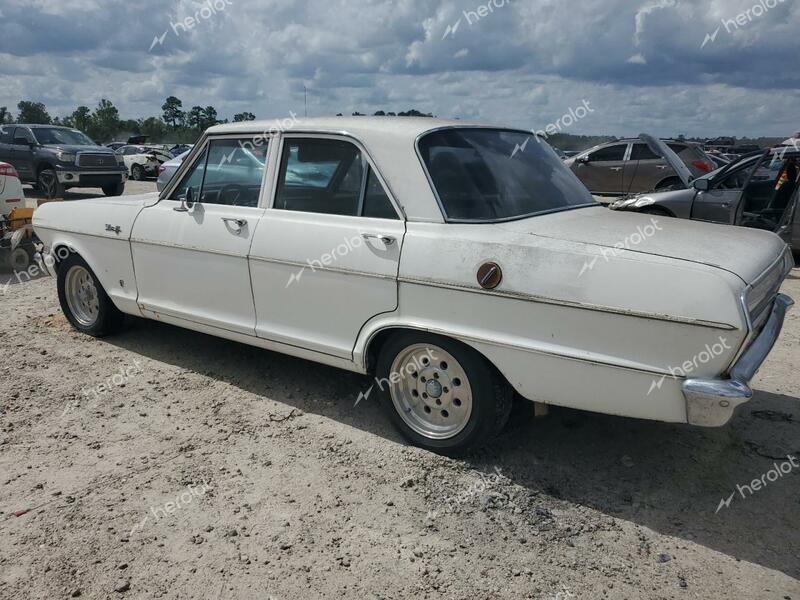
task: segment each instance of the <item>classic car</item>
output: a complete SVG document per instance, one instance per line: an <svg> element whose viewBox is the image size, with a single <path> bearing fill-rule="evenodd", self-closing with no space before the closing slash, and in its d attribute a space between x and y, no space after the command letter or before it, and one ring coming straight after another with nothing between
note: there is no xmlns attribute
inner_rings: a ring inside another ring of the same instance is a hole
<svg viewBox="0 0 800 600"><path fill-rule="evenodd" d="M436 119L358 117L299 120L287 131L275 132L266 121L226 124L209 128L162 193L46 205L35 212L34 226L43 243L39 260L56 276L61 307L74 329L96 337L117 332L126 313L374 376L356 400L380 398L397 429L413 443L440 453L458 453L486 442L504 427L514 398L614 415L704 426L722 426L753 393L747 385L775 343L792 300L778 291L792 264L785 242L773 233L611 211L597 203L546 142L527 131Z"/></svg>
<svg viewBox="0 0 800 600"><path fill-rule="evenodd" d="M680 170L679 161L665 145L651 138L655 150L676 167L686 188L676 190L636 195L610 204L612 210L633 211L656 215L735 225L772 231L788 242L794 252L800 259L800 211L797 206L800 189L800 149L792 146L782 146L748 155L720 169L696 179L686 170Z"/></svg>
<svg viewBox="0 0 800 600"><path fill-rule="evenodd" d="M116 154L123 160L125 165L128 169L131 178L138 181L144 180L148 176L152 177L157 176L159 166L173 158L171 154L165 150L157 147L127 145L116 150Z"/></svg>
<svg viewBox="0 0 800 600"><path fill-rule="evenodd" d="M593 147L564 162L594 195L617 196L653 190L665 190L681 187L681 180L668 162L654 152L640 137L609 142ZM705 153L701 145L681 140L663 140L682 160L682 165L696 176L705 174L715 169L716 165Z"/></svg>

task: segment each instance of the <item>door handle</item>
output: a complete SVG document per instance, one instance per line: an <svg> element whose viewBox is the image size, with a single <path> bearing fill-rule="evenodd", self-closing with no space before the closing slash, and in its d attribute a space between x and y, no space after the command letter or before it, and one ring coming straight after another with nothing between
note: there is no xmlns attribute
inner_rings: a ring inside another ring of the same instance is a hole
<svg viewBox="0 0 800 600"><path fill-rule="evenodd" d="M622 167L611 167L610 170L617 172L622 171Z"/></svg>
<svg viewBox="0 0 800 600"><path fill-rule="evenodd" d="M222 217L222 221L227 225L232 225L236 234L240 233L247 224L247 220L238 218L232 218Z"/></svg>
<svg viewBox="0 0 800 600"><path fill-rule="evenodd" d="M363 239L367 240L374 239L382 241L387 247L395 243L396 238L392 236L384 234L364 233L362 235Z"/></svg>
<svg viewBox="0 0 800 600"><path fill-rule="evenodd" d="M666 170L668 167L665 165L660 165L656 167L660 170Z"/></svg>

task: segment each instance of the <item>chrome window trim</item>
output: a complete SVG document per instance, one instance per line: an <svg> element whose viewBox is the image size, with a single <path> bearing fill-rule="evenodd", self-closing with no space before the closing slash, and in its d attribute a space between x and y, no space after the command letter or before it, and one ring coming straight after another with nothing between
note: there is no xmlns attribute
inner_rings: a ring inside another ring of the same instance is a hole
<svg viewBox="0 0 800 600"><path fill-rule="evenodd" d="M600 206L600 203L596 202L536 212L523 215L502 218L489 221L472 219L451 219L447 214L440 196L421 153L420 146L421 140L431 134L442 131L455 129L459 130L470 129L481 130L483 129L525 134L531 137L539 137L536 132L506 127L487 125L463 125L454 124L432 128L418 135L414 143L416 154L428 182L430 188L436 200L445 223L462 224L481 224L485 225L517 221L537 216L596 206Z"/></svg>
<svg viewBox="0 0 800 600"><path fill-rule="evenodd" d="M362 154L362 161L366 160L366 162L373 170L389 199L391 204L397 215L398 219L382 219L389 221L398 220L402 222L407 221L407 217L391 188L386 181L364 144L357 138L347 133L339 133L305 132L292 129L290 133L281 133L277 143L275 170L273 177L269 201L265 208L271 210L304 214L331 214L329 213L313 213L305 211L300 211L275 208L275 203L280 183L279 179L285 144L286 139L328 139L342 141L350 143L357 147ZM359 203L361 208L365 191L364 185L365 181L364 174L362 174L362 188ZM361 219L374 217L366 217L360 215L335 215L351 218ZM368 172L365 168L364 173Z"/></svg>

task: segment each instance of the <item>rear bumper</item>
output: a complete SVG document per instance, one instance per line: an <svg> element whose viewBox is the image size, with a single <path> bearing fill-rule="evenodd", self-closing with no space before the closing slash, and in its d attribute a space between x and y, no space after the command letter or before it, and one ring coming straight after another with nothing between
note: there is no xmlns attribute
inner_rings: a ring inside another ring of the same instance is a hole
<svg viewBox="0 0 800 600"><path fill-rule="evenodd" d="M788 310L794 303L793 299L783 294L778 294L775 300L769 317L761 332L730 370L728 379L687 379L682 386L686 403L688 424L709 427L718 427L726 424L732 417L737 407L751 399L753 394L749 384L771 351L780 334Z"/></svg>

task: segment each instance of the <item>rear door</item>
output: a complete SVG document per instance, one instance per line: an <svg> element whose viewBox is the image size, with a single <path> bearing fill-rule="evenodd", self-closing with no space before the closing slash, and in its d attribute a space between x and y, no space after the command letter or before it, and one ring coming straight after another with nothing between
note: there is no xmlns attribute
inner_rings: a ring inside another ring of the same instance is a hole
<svg viewBox="0 0 800 600"><path fill-rule="evenodd" d="M670 176L675 175L665 160L652 151L644 142L633 144L629 159L626 163L624 173L624 184L626 193L634 193L651 191L655 189L659 183Z"/></svg>
<svg viewBox="0 0 800 600"><path fill-rule="evenodd" d="M29 181L35 181L36 177L34 166L34 152L31 144L36 144L36 140L30 130L26 127L17 127L13 133L11 149L8 162L15 166L22 180Z"/></svg>
<svg viewBox="0 0 800 600"><path fill-rule="evenodd" d="M594 193L619 195L623 193L623 173L628 147L628 143L619 143L602 147L574 161L572 168L573 171L590 191Z"/></svg>
<svg viewBox="0 0 800 600"><path fill-rule="evenodd" d="M257 309L257 335L262 338L343 358L351 358L356 339L364 324L377 315L394 311L398 305L398 267L405 231L405 222L379 173L363 147L352 139L338 136L293 134L284 136L272 205L266 212L253 242L250 259L254 296Z"/></svg>

